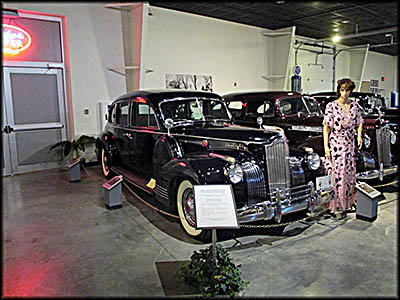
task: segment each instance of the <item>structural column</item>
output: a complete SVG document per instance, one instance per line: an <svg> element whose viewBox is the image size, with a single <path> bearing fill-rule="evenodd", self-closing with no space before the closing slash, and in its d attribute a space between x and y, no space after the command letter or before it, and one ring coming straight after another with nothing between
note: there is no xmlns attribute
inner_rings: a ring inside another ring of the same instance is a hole
<svg viewBox="0 0 400 300"><path fill-rule="evenodd" d="M143 76L144 72L143 63L143 50L145 38L147 30L148 3L130 3L127 9L121 10L122 30L123 38L125 70L126 83L127 93L141 89L143 86Z"/></svg>

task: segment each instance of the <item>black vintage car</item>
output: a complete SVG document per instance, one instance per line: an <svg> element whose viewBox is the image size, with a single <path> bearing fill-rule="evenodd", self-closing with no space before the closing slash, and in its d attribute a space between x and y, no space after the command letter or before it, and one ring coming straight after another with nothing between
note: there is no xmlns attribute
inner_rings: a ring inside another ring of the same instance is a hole
<svg viewBox="0 0 400 300"><path fill-rule="evenodd" d="M97 138L97 145L104 175L110 176L110 172L123 175L124 179L152 195L161 203L177 211L184 229L190 236L201 238L209 234L209 230L196 228L195 218L193 185L230 184L233 190L239 224L260 220L271 220L271 222L280 222L282 216L293 212L312 210L331 200L333 191L331 185L323 189L316 178L325 176L320 166L320 157L316 154L289 148L286 136L281 130L271 129L263 130L232 125L232 118L222 98L215 93L195 91L169 90L131 92L121 96L110 105L105 131Z"/></svg>
<svg viewBox="0 0 400 300"><path fill-rule="evenodd" d="M398 137L399 131L399 108L395 107L387 107L385 103L385 99L381 94L362 92L353 92L349 98L358 102L362 109L363 118L372 129L372 120L377 120L373 127L373 132L366 137L366 145L370 144L371 148L375 148L375 151L380 151L377 155L379 163L383 163L387 166L389 162L398 166L400 158L400 142ZM323 111L328 103L336 99L336 92L321 92L312 94L312 95L320 104ZM390 147L391 156L385 158L385 147Z"/></svg>
<svg viewBox="0 0 400 300"><path fill-rule="evenodd" d="M399 108L395 107L386 107L385 99L381 94L362 92L353 92L350 98L358 102L362 109L363 118L375 119L379 119L384 120L388 123L398 124L399 120ZM322 111L325 111L325 108L328 103L336 99L336 92L329 91L327 92L320 92L311 94L317 101L321 106Z"/></svg>
<svg viewBox="0 0 400 300"><path fill-rule="evenodd" d="M271 126L279 126L285 133L289 141L289 146L300 149L310 149L322 157L324 156L323 137L323 114L318 103L312 96L300 93L287 91L251 91L247 92L234 92L222 96L232 114L236 124L246 126L255 127L264 126L264 128ZM393 179L397 172L397 164L394 164L394 160L391 151L390 142L393 136L386 126L380 125L376 119L365 119L363 123L364 141L361 151L357 151L357 180L377 181L375 179L387 182Z"/></svg>

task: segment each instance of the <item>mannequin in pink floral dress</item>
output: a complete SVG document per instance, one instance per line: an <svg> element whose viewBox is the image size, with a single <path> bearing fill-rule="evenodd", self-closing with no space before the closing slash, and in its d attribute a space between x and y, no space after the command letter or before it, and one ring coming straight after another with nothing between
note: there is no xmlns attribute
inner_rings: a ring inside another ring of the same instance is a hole
<svg viewBox="0 0 400 300"><path fill-rule="evenodd" d="M347 78L338 80L337 91L337 99L331 102L326 106L325 115L323 122L324 127L323 132L325 155L325 167L328 174L332 174L334 182L334 189L335 195L333 200L329 204L329 210L333 213L342 213L351 208L355 201L356 164L355 159L355 134L357 131L357 145L359 150L362 145L362 125L363 121L360 108L358 103L349 99L350 94L354 90L355 86L354 82Z"/></svg>

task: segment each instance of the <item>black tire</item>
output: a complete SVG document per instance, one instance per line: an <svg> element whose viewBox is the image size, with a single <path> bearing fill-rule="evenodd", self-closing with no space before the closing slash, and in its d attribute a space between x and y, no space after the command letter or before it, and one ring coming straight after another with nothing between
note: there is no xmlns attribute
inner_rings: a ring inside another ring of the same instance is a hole
<svg viewBox="0 0 400 300"><path fill-rule="evenodd" d="M195 215L194 206L193 187L192 183L188 180L183 180L179 185L177 190L176 197L176 201L178 214L180 218L180 222L182 227L187 234L192 237L198 240L205 242L209 242L211 239L211 230L201 229L195 229Z"/></svg>

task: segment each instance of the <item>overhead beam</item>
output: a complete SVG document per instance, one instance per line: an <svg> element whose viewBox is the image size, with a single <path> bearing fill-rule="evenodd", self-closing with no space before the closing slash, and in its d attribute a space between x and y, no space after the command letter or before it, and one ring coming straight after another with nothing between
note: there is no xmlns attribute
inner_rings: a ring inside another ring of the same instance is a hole
<svg viewBox="0 0 400 300"><path fill-rule="evenodd" d="M341 36L341 40L353 38L356 38L366 36L381 34L385 33L398 31L398 27L397 26L393 26L395 27L392 27L381 29L363 32ZM318 42L327 41L331 40L331 37L327 38L317 40Z"/></svg>

